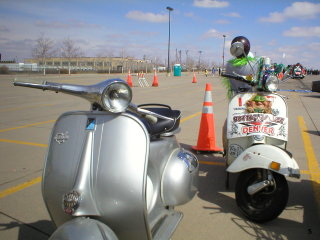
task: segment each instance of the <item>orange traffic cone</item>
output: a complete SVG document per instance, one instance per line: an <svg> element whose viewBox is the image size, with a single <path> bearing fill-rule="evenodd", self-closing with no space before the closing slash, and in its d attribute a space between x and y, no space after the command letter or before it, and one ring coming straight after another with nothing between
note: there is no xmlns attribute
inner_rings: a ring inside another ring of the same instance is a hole
<svg viewBox="0 0 320 240"><path fill-rule="evenodd" d="M207 83L206 86L204 101L200 126L198 137L197 146L195 146L191 147L195 150L199 151L216 152L222 153L223 151L222 149L216 146L215 130L213 109L212 96L211 90L212 90L211 84Z"/></svg>
<svg viewBox="0 0 320 240"><path fill-rule="evenodd" d="M152 86L154 87L158 87L159 83L158 85L158 77L156 73L156 70L154 70L154 76Z"/></svg>
<svg viewBox="0 0 320 240"><path fill-rule="evenodd" d="M197 79L195 73L193 71L193 79L192 83L197 83Z"/></svg>
<svg viewBox="0 0 320 240"><path fill-rule="evenodd" d="M127 82L130 87L133 87L132 76L131 75L130 68L128 74L127 78Z"/></svg>

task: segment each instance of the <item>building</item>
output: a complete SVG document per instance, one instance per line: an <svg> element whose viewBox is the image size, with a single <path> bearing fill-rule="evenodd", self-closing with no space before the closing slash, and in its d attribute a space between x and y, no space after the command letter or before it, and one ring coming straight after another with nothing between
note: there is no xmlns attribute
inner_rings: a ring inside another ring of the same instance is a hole
<svg viewBox="0 0 320 240"><path fill-rule="evenodd" d="M76 58L57 58L35 59L25 59L24 63L33 64L37 64L40 69L46 68L47 69L68 69L76 71L85 71L118 72L128 72L129 68L133 72L143 71L148 72L152 71L154 65L148 60L139 60L131 58L111 57L78 57Z"/></svg>
<svg viewBox="0 0 320 240"><path fill-rule="evenodd" d="M33 71L33 72L38 71L38 67L36 63L16 63L13 61L0 61L0 68L3 67L7 68L7 71L17 72L21 72L28 71L28 72Z"/></svg>

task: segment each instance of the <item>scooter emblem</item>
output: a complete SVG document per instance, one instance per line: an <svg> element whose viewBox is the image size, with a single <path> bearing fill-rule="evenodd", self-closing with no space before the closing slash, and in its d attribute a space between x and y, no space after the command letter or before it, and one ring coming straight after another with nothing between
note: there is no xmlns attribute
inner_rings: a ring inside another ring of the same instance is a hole
<svg viewBox="0 0 320 240"><path fill-rule="evenodd" d="M72 191L63 195L63 208L65 213L70 215L74 213L77 208L79 207L80 197L80 193L79 193L76 191Z"/></svg>
<svg viewBox="0 0 320 240"><path fill-rule="evenodd" d="M64 132L66 133L57 133L55 137L54 136L55 141L59 144L66 142L69 138L68 132Z"/></svg>

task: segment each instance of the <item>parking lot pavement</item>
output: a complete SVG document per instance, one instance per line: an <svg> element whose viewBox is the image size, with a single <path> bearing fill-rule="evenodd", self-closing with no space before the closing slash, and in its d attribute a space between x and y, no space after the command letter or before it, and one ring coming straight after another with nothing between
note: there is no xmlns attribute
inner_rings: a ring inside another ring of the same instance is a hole
<svg viewBox="0 0 320 240"><path fill-rule="evenodd" d="M289 139L288 150L292 152L301 169L302 176L300 180L289 179L289 200L286 210L275 220L265 224L253 223L244 218L238 210L234 197L234 185L237 176L232 174L230 190L225 189L225 170L223 157L219 154L197 154L200 161L199 186L198 193L192 201L177 208L185 215L173 236L173 240L217 239L320 239L319 219L320 199L320 171L319 167L320 151L320 140L319 136L320 122L319 106L320 94L304 91L292 91L296 90L310 90L312 81L320 80L320 76L308 76L301 80L291 79L281 84L279 94L286 96L289 109ZM25 88L13 87L11 83L15 76L9 75L0 75L0 149L1 153L0 196L0 239L46 239L53 232L54 228L41 197L41 176L48 140L52 126L59 115L65 111L89 109L89 104L84 100L65 95ZM221 129L226 116L228 101L219 76L206 76L197 73L197 83L192 83L193 77L192 73L183 73L182 77L167 77L163 74L158 74L159 86L142 88L134 75L133 82L133 101L137 104L152 102L164 103L182 111L181 127L182 131L177 136L183 147L189 148L197 143L198 132L206 83L212 83L213 108L216 132L216 144L222 148ZM49 81L66 82L77 84L93 84L108 78L120 77L126 80L126 75L87 74L83 75L59 76L52 75L42 76L17 76L22 78L45 79ZM145 79L152 85L153 75L147 74Z"/></svg>

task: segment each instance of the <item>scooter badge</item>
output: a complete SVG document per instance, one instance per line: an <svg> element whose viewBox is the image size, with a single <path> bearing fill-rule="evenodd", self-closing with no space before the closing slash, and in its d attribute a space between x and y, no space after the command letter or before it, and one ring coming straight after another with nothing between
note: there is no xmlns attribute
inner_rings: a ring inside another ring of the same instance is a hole
<svg viewBox="0 0 320 240"><path fill-rule="evenodd" d="M66 142L69 138L68 132L64 132L66 133L57 133L55 137L54 136L55 141L59 144Z"/></svg>
<svg viewBox="0 0 320 240"><path fill-rule="evenodd" d="M63 199L63 208L65 213L70 215L74 213L75 211L79 206L80 198L80 194L76 191L71 191L71 192L64 194Z"/></svg>

